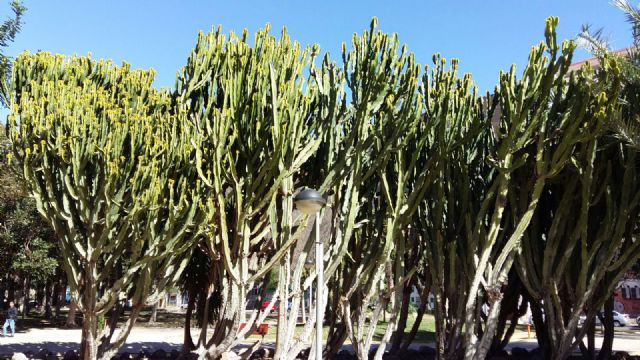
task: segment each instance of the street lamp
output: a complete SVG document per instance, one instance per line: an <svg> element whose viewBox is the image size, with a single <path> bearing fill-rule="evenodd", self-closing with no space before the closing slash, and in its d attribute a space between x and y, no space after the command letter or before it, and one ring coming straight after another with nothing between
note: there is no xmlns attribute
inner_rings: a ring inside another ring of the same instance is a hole
<svg viewBox="0 0 640 360"><path fill-rule="evenodd" d="M298 210L305 214L310 215L316 214L315 223L316 253L315 251L317 277L316 304L316 360L322 360L322 346L323 324L323 313L321 305L323 290L323 285L324 281L323 276L324 269L323 256L324 252L323 247L323 243L320 239L320 210L326 205L326 201L318 191L311 189L305 189L298 194L294 199L295 204Z"/></svg>

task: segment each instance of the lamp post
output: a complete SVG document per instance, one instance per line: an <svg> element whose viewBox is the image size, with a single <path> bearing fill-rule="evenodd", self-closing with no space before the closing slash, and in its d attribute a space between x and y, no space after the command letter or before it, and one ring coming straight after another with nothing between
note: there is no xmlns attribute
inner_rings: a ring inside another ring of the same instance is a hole
<svg viewBox="0 0 640 360"><path fill-rule="evenodd" d="M317 286L316 293L316 360L322 360L322 347L323 325L323 310L321 305L323 292L323 285L324 281L323 276L324 269L323 256L324 252L323 243L320 238L320 216L319 211L326 205L326 201L318 191L311 189L305 189L298 194L294 199L295 204L298 210L306 214L311 215L315 214L315 231L316 245L315 249Z"/></svg>

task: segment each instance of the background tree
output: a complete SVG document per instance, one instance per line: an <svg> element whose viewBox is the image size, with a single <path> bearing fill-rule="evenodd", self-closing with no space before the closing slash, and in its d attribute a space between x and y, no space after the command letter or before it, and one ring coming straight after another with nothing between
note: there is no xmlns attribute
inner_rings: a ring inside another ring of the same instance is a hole
<svg viewBox="0 0 640 360"><path fill-rule="evenodd" d="M23 306L23 314L26 315L29 309L29 294L32 289L41 290L46 287L55 272L61 265L55 244L56 240L50 227L38 214L34 200L29 197L25 190L23 183L16 173L12 170L7 158L10 148L10 141L6 138L4 126L0 125L0 262L3 266L3 272L0 281L0 304L4 304L5 300L15 301ZM43 296L45 303L50 305L53 293ZM15 299L16 292L21 293L21 298ZM6 290L9 294L8 299L4 298Z"/></svg>
<svg viewBox="0 0 640 360"><path fill-rule="evenodd" d="M10 4L13 14L13 18L6 19L0 26L0 104L5 107L9 105L9 86L8 84L11 73L11 57L5 55L3 50L13 41L20 30L23 23L23 14L27 9L22 4L21 0L13 0Z"/></svg>

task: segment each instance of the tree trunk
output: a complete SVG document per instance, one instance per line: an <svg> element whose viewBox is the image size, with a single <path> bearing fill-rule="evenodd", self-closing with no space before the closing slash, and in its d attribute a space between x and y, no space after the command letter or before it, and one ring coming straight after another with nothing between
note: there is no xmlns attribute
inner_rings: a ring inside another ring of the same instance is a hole
<svg viewBox="0 0 640 360"><path fill-rule="evenodd" d="M8 276L5 274L6 275L2 278L0 278L0 304L4 304L5 303L5 299L6 285Z"/></svg>
<svg viewBox="0 0 640 360"><path fill-rule="evenodd" d="M591 328L588 333L588 354L587 359L591 360L595 359L595 323L591 325Z"/></svg>
<svg viewBox="0 0 640 360"><path fill-rule="evenodd" d="M89 308L85 308L83 312L83 318L82 335L80 349L80 359L94 360L97 359L97 352L98 348L97 337L97 317L93 308L90 305Z"/></svg>
<svg viewBox="0 0 640 360"><path fill-rule="evenodd" d="M306 299L306 290L303 290L302 295L301 309L302 323L305 324L306 324L306 303L305 305Z"/></svg>
<svg viewBox="0 0 640 360"><path fill-rule="evenodd" d="M60 316L60 310L62 305L65 301L65 297L66 289L61 278L62 277L59 277L56 282L54 290L55 294L55 305L55 316L57 320Z"/></svg>
<svg viewBox="0 0 640 360"><path fill-rule="evenodd" d="M186 353L191 351L195 349L196 347L193 341L191 333L191 323L192 315L195 305L195 301L196 297L193 292L189 292L189 296L187 309L185 317L184 333L183 348L183 352Z"/></svg>
<svg viewBox="0 0 640 360"><path fill-rule="evenodd" d="M398 352L400 349L401 344L404 338L404 332L406 327L413 284L414 283L410 282L404 286L402 302L398 322L397 328L394 335L393 334L392 344L390 349L390 353L394 354Z"/></svg>
<svg viewBox="0 0 640 360"><path fill-rule="evenodd" d="M444 297L442 293L442 288L438 287L436 290L435 299L435 310L434 314L435 318L436 344L436 349L437 359L441 360L445 358L445 350L446 346L445 343L447 338L445 334L445 330L446 326ZM453 344L449 344L449 348L451 348Z"/></svg>
<svg viewBox="0 0 640 360"><path fill-rule="evenodd" d="M29 311L29 291L28 280L26 277L24 280L23 278L22 303L23 307L22 316L23 320Z"/></svg>
<svg viewBox="0 0 640 360"><path fill-rule="evenodd" d="M52 311L54 316L56 317L60 314L57 311L59 310L59 306L58 304L60 303L59 294L60 282L58 278L56 278L52 283L52 294L51 299Z"/></svg>
<svg viewBox="0 0 640 360"><path fill-rule="evenodd" d="M155 324L157 321L157 312L159 300L153 304L152 310L149 321L150 324Z"/></svg>
<svg viewBox="0 0 640 360"><path fill-rule="evenodd" d="M103 355L106 351L110 350L111 340L118 326L118 321L124 310L124 302L117 301L114 308L110 311L110 315L108 321L105 325L109 327L109 333L103 333L100 339L96 339L100 344L97 352Z"/></svg>
<svg viewBox="0 0 640 360"><path fill-rule="evenodd" d="M18 285L13 277L14 276L9 276L8 279L8 295L7 302L13 302L15 303L16 294L19 284Z"/></svg>
<svg viewBox="0 0 640 360"><path fill-rule="evenodd" d="M80 346L80 358L84 360L96 360L98 355L97 330L97 316L96 312L97 294L97 285L94 277L96 265L90 262L87 266L85 273L85 285L83 290L82 303L83 319L81 345Z"/></svg>
<svg viewBox="0 0 640 360"><path fill-rule="evenodd" d="M44 298L45 304L45 316L44 314L45 319L51 319L52 317L52 299L54 295L53 287L53 283L52 280L48 280L46 283Z"/></svg>
<svg viewBox="0 0 640 360"><path fill-rule="evenodd" d="M585 349L581 349L581 350L583 354L583 358L586 360L593 360L595 357L595 321L589 325L589 328L587 332L587 346Z"/></svg>
<svg viewBox="0 0 640 360"><path fill-rule="evenodd" d="M71 302L69 306L69 310L67 316L65 327L69 328L76 327L77 327L76 318L77 302L73 299L71 299Z"/></svg>
<svg viewBox="0 0 640 360"><path fill-rule="evenodd" d="M545 320L543 317L542 309L539 304L532 300L529 301L536 335L537 342L539 347L542 351L544 358L549 358L551 355L551 350L548 336L549 335Z"/></svg>
<svg viewBox="0 0 640 360"><path fill-rule="evenodd" d="M210 294L212 294L212 291L207 291L207 289L204 289L199 300L198 306L203 309L201 320L201 329L197 347L206 347L207 341L207 332L210 320L209 311L211 299L210 298ZM209 288L211 289L211 284Z"/></svg>
<svg viewBox="0 0 640 360"><path fill-rule="evenodd" d="M339 352L342 345L347 337L347 332L344 323L338 323L335 328L333 336L328 337L324 351L324 358L331 359Z"/></svg>
<svg viewBox="0 0 640 360"><path fill-rule="evenodd" d="M422 287L420 290L421 297L420 295L421 302L417 312L415 320L411 330L404 338L404 342L401 348L401 351L407 351L409 347L415 338L419 329L421 322L429 304L429 300L430 286L427 285Z"/></svg>
<svg viewBox="0 0 640 360"><path fill-rule="evenodd" d="M44 286L36 286L36 296L34 299L37 304L36 306L36 310L40 310L41 307L45 304L46 304L46 297L47 297L49 281L46 281Z"/></svg>
<svg viewBox="0 0 640 360"><path fill-rule="evenodd" d="M604 336L600 351L597 358L599 360L605 360L611 357L613 343L615 331L614 330L613 315L614 299L612 295L604 302L604 311L603 318L601 322L604 326Z"/></svg>

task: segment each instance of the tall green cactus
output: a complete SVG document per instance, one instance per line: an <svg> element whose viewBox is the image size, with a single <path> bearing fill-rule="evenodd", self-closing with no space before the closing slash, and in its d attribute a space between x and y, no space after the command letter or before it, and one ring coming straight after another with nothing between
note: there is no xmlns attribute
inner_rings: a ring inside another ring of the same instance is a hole
<svg viewBox="0 0 640 360"><path fill-rule="evenodd" d="M210 188L212 200L208 215L211 226L208 241L209 255L222 261L213 263L209 293L220 292L223 297L222 319L217 319L214 337L206 340L206 317L201 336L201 353L203 357L216 358L242 340L267 314L255 311L249 320L245 320L245 305L248 293L273 268L278 264L296 242L303 227L295 234L290 231L295 222L290 218L293 192L292 177L318 148L328 125L321 117L313 116L317 108L316 94L319 82L312 65L318 51L317 47L302 48L290 39L284 29L279 40L270 34L268 27L257 32L250 46L246 30L240 38L233 33L226 37L219 29L199 35L197 44L178 78L176 96L183 101L192 127L192 142L197 151L197 165L201 180ZM281 221L285 229L280 234L276 225ZM241 331L239 324L246 321L248 325ZM313 72L309 77L303 74L308 68ZM283 207L282 213L277 208L281 202Z"/></svg>
<svg viewBox="0 0 640 360"><path fill-rule="evenodd" d="M490 309L482 338L476 343L471 332L466 333L467 342L466 357L484 358L494 332L500 308L501 290L515 255L519 251L521 238L527 228L536 209L545 184L562 170L570 161L579 144L597 136L603 127L603 116L608 110L609 103L601 97L593 97L590 92L589 81L584 79L567 81L565 77L575 45L570 42L563 43L561 55L555 32L558 18L550 18L547 22L545 33L549 59L543 57L544 45L533 49L522 80L516 81L512 70L511 75L503 75L497 95L501 111L501 128L505 125L506 129L497 150L498 180L497 194L491 225L487 232L486 240L489 245L480 250L480 260L467 302L466 329L472 328L477 321L470 313L477 309L479 284L483 285ZM507 207L509 197L513 198L514 171L524 164L531 164L532 173L524 184L519 184L517 201L522 210L509 227L501 225L503 212ZM493 249L501 232L503 239L497 249ZM483 234L479 222L474 233Z"/></svg>
<svg viewBox="0 0 640 360"><path fill-rule="evenodd" d="M460 253L466 249L461 239L464 225L474 212L470 205L480 194L474 191L474 187L484 185L485 177L475 175L488 169L484 161L493 138L489 135L487 119L489 115L486 101L476 95L474 85L469 75L457 76L457 60L453 59L451 69L445 69L445 60L435 55L433 69L426 71L423 78L423 88L425 107L425 121L435 122L430 135L430 149L421 158L422 163L437 159L432 171L434 178L433 184L429 187L412 225L425 245L425 266L430 266L431 290L435 297L435 311L437 347L440 359L448 354L453 358L458 357L457 346L460 340L463 312L464 286L469 283L466 275L466 259L460 259ZM449 303L447 314L445 302Z"/></svg>
<svg viewBox="0 0 640 360"><path fill-rule="evenodd" d="M550 358L565 359L581 341L595 315L613 292L618 280L633 263L640 250L640 246L629 240L640 209L640 197L637 170L636 150L615 140L611 132L595 138L586 139L572 157L572 166L566 168L558 179L547 187L543 204L536 213L534 222L523 238L522 252L518 259L517 270L531 297L544 311ZM586 68L572 75L572 85L580 93L585 102L590 100L594 104L584 110L584 117L591 123L612 124L621 113L616 110L617 94L620 88L619 69L616 60L605 58L601 61L602 69L597 84L592 83L593 72ZM587 325L578 330L580 315L587 312ZM514 206L518 211L522 211L514 200Z"/></svg>
<svg viewBox="0 0 640 360"><path fill-rule="evenodd" d="M419 207L441 174L439 170L446 162L449 154L460 150L477 126L473 123L474 117L469 115L478 112L479 104L469 76L456 78L457 60L452 61L451 69L445 70L445 61L436 55L434 68L430 73L428 67L422 83L418 84L417 71L403 78L403 87L417 91L420 84L420 91L415 94L398 98L412 111L404 112L404 106L397 107L396 117L409 119L413 122L409 131L405 133L398 146L390 150L391 158L386 167L379 169L374 181L379 182L370 188L379 188L378 193L372 197L381 199L369 209L369 222L362 226L361 242L371 241L372 250L363 246L364 254L371 252L374 256L367 256L360 262L365 270L367 266L376 266L379 279L386 273L378 301L379 305L370 321L369 333L365 336L363 327L367 314L366 306L378 287L356 271L351 283L361 282L362 289L356 290L365 293L351 307L355 309L356 321L353 330L348 331L353 342L361 348L356 351L361 359L367 356L374 328L383 308L392 304L391 320L376 353L376 358L381 358L386 345L395 329L401 304L404 284L417 269L418 264L405 262L406 243L410 225L415 223ZM384 246L390 246L387 251Z"/></svg>
<svg viewBox="0 0 640 360"><path fill-rule="evenodd" d="M297 238L297 244L287 251L278 268L279 279L278 284L278 296L281 300L279 304L277 336L274 358L295 360L309 342L317 321L316 316L317 302L309 302L309 313L311 314L301 332L296 332L299 310L304 311L302 295L309 290L316 274L314 270L305 275L304 266L312 260L311 246L315 240L315 233L310 232L308 237L302 239L300 230L305 230L304 225L292 232L293 208L290 196L279 196L280 211L271 211L272 227L271 232L279 245L286 244L293 235ZM341 137L334 137L340 133L338 124L343 121L346 111L344 100L344 78L343 73L326 53L320 67L316 68L313 63L310 69L317 87L316 98L316 112L312 115L319 117L319 121L331 125L324 134L318 151L305 163L297 174L285 178L283 182L282 194L290 194L295 184L317 187L320 181L324 181L328 184L340 182L343 175L336 173L331 177L325 177L318 169L326 170L326 164L336 164L332 159L337 155L328 149L340 148ZM345 148L337 157L343 159L354 155L354 148ZM331 211L324 212L323 219L328 218ZM324 166L317 163L326 156ZM323 238L319 240L330 243L332 239Z"/></svg>
<svg viewBox="0 0 640 360"><path fill-rule="evenodd" d="M325 256L329 261L327 265L327 281L331 281L330 306L333 310L328 320L331 328L326 352L329 358L339 349L349 332L360 356L368 351L371 341L362 325L352 330L350 324L342 324L336 327L338 315L351 320L349 300L355 295L359 298L361 292L372 291L367 299L374 295L385 266L391 255L393 247L393 236L376 238L363 236L364 229L374 225L375 210L382 210L373 198L381 188L378 172L383 170L394 156L394 151L401 148L415 129L420 113L417 88L419 68L405 48L401 49L396 35L389 35L376 30L377 20L373 18L370 30L360 36L354 35L350 51L343 44L343 59L346 82L351 94L351 104L337 124L321 154L324 161L321 191L331 191L333 205L330 222L333 228L331 243ZM365 314L368 302L354 303L354 320ZM356 223L371 217L372 222L365 226Z"/></svg>
<svg viewBox="0 0 640 360"><path fill-rule="evenodd" d="M528 227L546 182L555 176L569 163L578 143L593 138L602 127L602 121L594 121L585 113L593 108L596 114L607 106L599 100L592 98L587 90L588 84L571 82L568 88L564 76L568 70L574 45L568 42L563 45L562 52L555 38L556 18L549 18L546 27L546 43L533 48L522 79L516 79L514 68L510 73L501 75L501 83L491 101L498 106L496 111L483 114L484 110L476 114L484 124L479 135L473 137L457 161L446 165L441 181L423 211L426 221L422 227L425 237L434 244L429 249L429 256L435 268L434 278L439 357L459 357L463 350L466 359L484 359L489 349L496 329L503 288L515 256L519 251L522 234ZM509 201L515 190L514 172L526 165L531 169L526 182L518 185L518 201L522 210L517 216L504 218L511 210ZM489 306L485 322L480 315L485 303ZM464 274L470 281L460 278L458 274ZM544 56L545 49L549 51L549 57ZM443 305L448 299L448 311Z"/></svg>
<svg viewBox="0 0 640 360"><path fill-rule="evenodd" d="M8 132L19 168L40 212L52 226L60 242L66 272L73 295L84 315L81 355L84 359L108 358L123 344L142 306L151 297L151 280L156 277L164 279L157 285L160 292L173 283L183 267L191 244L190 240L199 220L198 211L202 188L190 163L195 154L182 127L180 116L168 112L170 101L167 92L152 90L153 72L132 69L126 64L118 68L107 61L95 61L85 57L66 58L45 53L30 54L24 53L15 60L12 78L11 113L8 119ZM111 335L98 336L97 317L105 314L130 291L133 295L134 308L127 323L114 343L105 340L98 350L98 341Z"/></svg>

